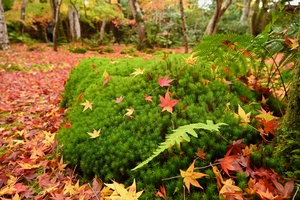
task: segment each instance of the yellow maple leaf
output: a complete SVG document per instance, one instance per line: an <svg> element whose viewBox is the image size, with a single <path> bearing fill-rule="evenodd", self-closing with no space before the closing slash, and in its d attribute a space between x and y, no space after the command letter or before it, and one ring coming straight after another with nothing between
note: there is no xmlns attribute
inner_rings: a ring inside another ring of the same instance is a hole
<svg viewBox="0 0 300 200"><path fill-rule="evenodd" d="M196 61L197 61L198 57L194 57L194 55L189 56L186 60L185 58L185 63L189 66L193 66Z"/></svg>
<svg viewBox="0 0 300 200"><path fill-rule="evenodd" d="M69 182L66 182L65 187L64 185L63 192L64 194L68 194L68 193L72 196L78 194L79 192L79 179L75 185L73 185L71 180L67 181Z"/></svg>
<svg viewBox="0 0 300 200"><path fill-rule="evenodd" d="M238 111L237 115L235 112L235 116L239 118L241 118L241 122L242 124L246 124L247 125L250 121L251 112L250 112L246 114L243 108L239 105L238 106Z"/></svg>
<svg viewBox="0 0 300 200"><path fill-rule="evenodd" d="M188 171L184 171L180 169L180 173L186 186L189 192L190 192L190 184L194 185L196 187L203 189L203 188L196 179L204 177L209 175L202 173L198 172L194 172L194 169L195 159L192 164L191 164L187 170Z"/></svg>
<svg viewBox="0 0 300 200"><path fill-rule="evenodd" d="M236 199L240 199L242 200L243 198L242 192L241 188L232 184L234 183L232 179L227 179L224 183L223 187L222 188L219 193L220 197L226 199L228 195L229 196L234 197Z"/></svg>
<svg viewBox="0 0 300 200"><path fill-rule="evenodd" d="M55 134L51 133L52 132L43 131L43 132L45 135L45 137L43 141L42 142L46 147L47 145L47 147L52 145L53 143L54 145L55 138Z"/></svg>
<svg viewBox="0 0 300 200"><path fill-rule="evenodd" d="M12 199L13 200L21 200L20 196L17 194L15 194Z"/></svg>
<svg viewBox="0 0 300 200"><path fill-rule="evenodd" d="M91 137L89 138L96 138L100 136L101 128L97 131L98 130L93 129L93 133L91 133L87 132L87 135L88 133Z"/></svg>
<svg viewBox="0 0 300 200"><path fill-rule="evenodd" d="M19 163L19 164L22 168L23 169L31 169L38 168L41 166L39 165L32 165L28 163Z"/></svg>
<svg viewBox="0 0 300 200"><path fill-rule="evenodd" d="M114 192L109 198L109 199L116 200L138 200L138 199L141 195L143 192L144 191L136 192L136 183L134 178L133 184L126 189L125 189L123 184L120 184L114 181L113 180L113 184L104 184L108 187L114 190Z"/></svg>
<svg viewBox="0 0 300 200"><path fill-rule="evenodd" d="M85 102L80 104L81 105L85 106L84 107L82 112L83 112L89 108L91 111L92 109L93 102L89 102L87 99Z"/></svg>
<svg viewBox="0 0 300 200"><path fill-rule="evenodd" d="M133 115L134 109L133 107L129 107L131 108L125 110L127 110L127 114L126 112L124 116L127 116L133 118L132 113Z"/></svg>
<svg viewBox="0 0 300 200"><path fill-rule="evenodd" d="M280 119L278 117L274 116L270 113L262 113L257 115L254 117L263 119L267 122L270 121L274 119Z"/></svg>
<svg viewBox="0 0 300 200"><path fill-rule="evenodd" d="M133 75L134 78L136 76L144 73L145 68L141 69L142 68L135 68L135 71L132 73L130 74Z"/></svg>
<svg viewBox="0 0 300 200"><path fill-rule="evenodd" d="M102 75L105 79L108 75L109 77L109 75L106 70L105 70L103 74Z"/></svg>

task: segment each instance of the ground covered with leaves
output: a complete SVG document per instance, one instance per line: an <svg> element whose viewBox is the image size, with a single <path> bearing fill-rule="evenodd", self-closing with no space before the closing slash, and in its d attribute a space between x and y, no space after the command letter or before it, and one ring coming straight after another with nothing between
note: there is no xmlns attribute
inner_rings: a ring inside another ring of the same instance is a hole
<svg viewBox="0 0 300 200"><path fill-rule="evenodd" d="M59 107L62 97L65 84L71 70L80 60L90 57L108 57L113 61L117 58L125 57L129 58L133 55L121 54L122 46L113 47L114 52L101 54L89 51L84 54L75 54L70 52L68 47L61 47L58 52L54 52L50 46L44 45L29 46L25 45L13 45L11 50L6 52L1 51L0 66L0 75L1 79L0 86L0 145L0 198L6 199L102 199L106 196L114 195L113 190L118 191L118 195L126 199L137 199L143 192L136 192L136 184L135 179L131 186L127 188L116 182L104 185L100 179L95 178L89 183L81 183L76 171L76 167L71 169L64 163L64 158L58 153L61 148L56 141L56 134L62 123L66 110ZM249 189L248 194L256 193L263 199L283 199L291 198L294 187L294 180L278 180L282 178L276 173L262 168L253 170L249 165L249 154L254 147L243 146L240 140L232 144L224 158L218 161L224 172L230 176L229 171L238 171L241 167L257 177L263 177L243 183L244 187ZM232 178L224 179L216 166L211 166L214 178L218 183L218 188L222 197L234 199L243 199L242 191L234 183ZM196 179L206 176L195 171L194 161L188 169L181 169L180 173L188 190L191 184L196 187L201 187ZM166 191L163 185L155 195L167 200ZM244 110L240 109L237 114L246 122L250 117ZM171 80L166 77L160 77L159 85L170 84ZM205 151L200 149L196 153L197 159L205 159ZM262 133L272 132L274 128L264 124ZM142 53L136 53L144 59L153 59L153 55ZM172 113L172 109L160 104L165 110ZM238 156L234 151L243 151L243 156ZM168 99L168 91L163 99ZM71 124L65 123L66 129Z"/></svg>
<svg viewBox="0 0 300 200"><path fill-rule="evenodd" d="M54 52L51 47L44 44L35 45L35 48L30 50L28 45L12 45L11 50L7 51L1 51L0 66L0 126L0 149L0 195L1 199L42 199L50 197L53 199L88 199L92 198L96 199L100 199L100 193L102 186L101 180L95 179L92 184L80 185L77 178L72 169L67 169L61 157L57 153L58 148L55 136L61 124L65 111L59 108L59 106L65 83L71 69L82 59L93 56L116 58L130 56L119 52L125 47L115 45L113 53L102 54L98 54L94 52L88 52L84 54L75 54L68 51L68 47L61 47L58 52ZM153 55L139 53L144 59L150 59Z"/></svg>

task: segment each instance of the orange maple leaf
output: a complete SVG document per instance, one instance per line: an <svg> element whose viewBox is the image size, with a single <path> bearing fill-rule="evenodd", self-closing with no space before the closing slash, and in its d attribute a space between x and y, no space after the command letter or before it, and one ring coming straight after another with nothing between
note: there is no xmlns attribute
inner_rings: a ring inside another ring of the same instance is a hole
<svg viewBox="0 0 300 200"><path fill-rule="evenodd" d="M180 173L183 178L184 178L183 180L189 192L190 192L190 184L194 185L196 187L203 189L203 188L196 179L204 177L209 175L202 173L198 172L194 172L194 169L195 159L192 164L191 164L187 170L187 171L180 170Z"/></svg>
<svg viewBox="0 0 300 200"><path fill-rule="evenodd" d="M173 107L180 101L178 100L170 100L170 98L169 91L167 91L165 95L165 98L159 95L161 103L157 106L159 106L163 108L161 112L166 111L170 112L172 115L173 109Z"/></svg>
<svg viewBox="0 0 300 200"><path fill-rule="evenodd" d="M201 158L202 160L206 160L205 155L206 157L206 153L204 151L204 146L202 149L198 148L198 151L195 153L197 157Z"/></svg>

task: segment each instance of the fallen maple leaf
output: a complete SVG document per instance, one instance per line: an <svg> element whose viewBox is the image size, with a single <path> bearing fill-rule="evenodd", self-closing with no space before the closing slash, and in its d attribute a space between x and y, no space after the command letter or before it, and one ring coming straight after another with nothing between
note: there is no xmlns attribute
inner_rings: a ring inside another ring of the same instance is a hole
<svg viewBox="0 0 300 200"><path fill-rule="evenodd" d="M117 104L122 102L124 98L124 96L120 96L119 98L115 98L117 99L113 102L117 103Z"/></svg>
<svg viewBox="0 0 300 200"><path fill-rule="evenodd" d="M192 164L191 164L187 170L188 171L184 171L180 169L180 173L186 186L189 192L190 192L190 184L194 185L196 187L203 189L203 188L196 179L204 177L209 175L202 173L198 172L194 172L194 169L195 159Z"/></svg>
<svg viewBox="0 0 300 200"><path fill-rule="evenodd" d="M148 101L152 102L153 100L152 101L152 96L148 96L147 94L144 94L144 98L147 102Z"/></svg>
<svg viewBox="0 0 300 200"><path fill-rule="evenodd" d="M155 194L156 197L160 197L164 199L166 199L166 190L164 186L160 186L160 190L157 192Z"/></svg>
<svg viewBox="0 0 300 200"><path fill-rule="evenodd" d="M197 157L201 158L202 160L206 160L205 156L206 154L204 151L204 146L202 149L198 148L198 151L195 153Z"/></svg>
<svg viewBox="0 0 300 200"><path fill-rule="evenodd" d="M142 68L135 68L135 71L132 73L130 74L133 75L134 78L136 76L144 73L145 68L141 69Z"/></svg>
<svg viewBox="0 0 300 200"><path fill-rule="evenodd" d="M124 116L129 116L127 117L133 118L132 113L133 115L134 109L133 107L129 107L131 108L125 110L127 110L127 114L126 112Z"/></svg>
<svg viewBox="0 0 300 200"><path fill-rule="evenodd" d="M126 189L125 190L124 186L114 181L113 180L113 184L104 184L115 191L109 198L109 199L116 200L136 200L140 197L143 192L144 191L137 192L136 194L136 183L134 178L133 184Z"/></svg>
<svg viewBox="0 0 300 200"><path fill-rule="evenodd" d="M161 112L166 111L167 111L172 114L173 110L173 107L180 101L178 100L170 100L170 98L169 91L167 91L165 95L165 98L159 95L161 103L157 106L159 106L163 108Z"/></svg>
<svg viewBox="0 0 300 200"><path fill-rule="evenodd" d="M230 151L231 153L231 148L226 154L224 158L218 160L221 162L221 167L225 173L229 176L230 176L229 171L227 170L238 171L242 168L238 165L238 166L233 164L233 162L240 156L238 155L233 155L229 156Z"/></svg>
<svg viewBox="0 0 300 200"><path fill-rule="evenodd" d="M291 51L292 50L296 50L298 48L299 44L298 43L298 39L297 38L295 39L291 39L293 38L286 37L285 40L286 45L287 44Z"/></svg>
<svg viewBox="0 0 300 200"><path fill-rule="evenodd" d="M80 104L81 105L85 106L84 107L82 112L86 111L89 107L90 110L92 110L92 108L93 102L89 102L87 99L85 102Z"/></svg>
<svg viewBox="0 0 300 200"><path fill-rule="evenodd" d="M232 179L227 179L224 183L223 187L222 188L219 193L219 194L221 198L228 199L229 196L233 198L230 199L242 200L244 199L243 197L241 188L240 188L237 186L233 185L233 183L234 183Z"/></svg>
<svg viewBox="0 0 300 200"><path fill-rule="evenodd" d="M107 84L110 79L110 75L108 75L105 77L105 81L104 79L102 86L103 84L103 86Z"/></svg>
<svg viewBox="0 0 300 200"><path fill-rule="evenodd" d="M246 114L243 108L239 105L238 106L238 114L235 113L236 116L240 118L241 118L241 123L244 124L248 124L250 121L251 112L250 112Z"/></svg>
<svg viewBox="0 0 300 200"><path fill-rule="evenodd" d="M277 123L278 122L274 119L270 120L271 121L267 121L264 119L263 118L262 123L264 127L264 130L265 134L269 134L270 133L275 136L276 135L275 130L276 129L278 128Z"/></svg>
<svg viewBox="0 0 300 200"><path fill-rule="evenodd" d="M165 78L160 78L160 75L158 78L158 84L162 87L167 86L171 86L170 83L175 79L168 80L170 74L164 77Z"/></svg>
<svg viewBox="0 0 300 200"><path fill-rule="evenodd" d="M90 138L96 138L100 136L101 129L101 127L98 131L94 129L93 128L93 133L90 133L88 132L86 133L90 135Z"/></svg>
<svg viewBox="0 0 300 200"><path fill-rule="evenodd" d="M85 92L81 92L78 97L77 102L80 102L82 99L82 97L84 93Z"/></svg>

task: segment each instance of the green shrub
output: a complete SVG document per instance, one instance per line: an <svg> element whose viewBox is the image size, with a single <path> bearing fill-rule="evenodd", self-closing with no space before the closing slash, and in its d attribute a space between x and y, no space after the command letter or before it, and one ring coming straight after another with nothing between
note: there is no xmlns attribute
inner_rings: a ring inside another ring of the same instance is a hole
<svg viewBox="0 0 300 200"><path fill-rule="evenodd" d="M85 54L87 50L85 49L87 48L81 48L78 47L74 48L70 48L69 51L73 53L81 54Z"/></svg>
<svg viewBox="0 0 300 200"><path fill-rule="evenodd" d="M209 65L200 62L192 67L184 63L184 59L179 55L169 55L166 60L156 59L146 61L140 58L130 59L123 59L112 62L108 59L102 58L91 58L84 60L76 67L72 71L65 87L64 97L61 106L69 108L65 119L71 123L71 128L62 127L58 135L59 143L63 144L62 151L65 160L74 166L78 166L84 178L90 179L96 176L107 182L113 179L126 185L133 181L134 177L137 181L137 188L146 190L140 199L153 199L160 185L165 185L168 194L171 199L182 199L184 191L182 178L178 178L162 181L162 179L180 175L179 169L186 170L193 160L198 148L204 148L207 153L205 161L196 161L197 166L207 166L216 159L224 157L228 143L221 137L224 137L230 142L243 138L243 142L247 144L259 142L259 133L252 128L239 126L239 119L235 118L233 114L240 104L248 112L256 113L259 105L246 105L240 100L238 92L242 90L250 102L255 101L255 94L243 85L233 80L232 86L214 78ZM173 147L162 153L146 165L138 170L130 171L141 162L151 156L165 138L166 134L170 134L175 129L181 126L193 123L205 122L212 119L215 123L224 122L230 125L220 128L222 136L212 132L197 130L200 138L191 138L190 142L182 142L180 149ZM204 192L192 187L190 195L186 194L186 199L219 199L215 179L212 170L208 169L204 171L210 176L199 180L204 189ZM171 99L181 100L173 109L173 114L161 110L159 96L165 96L168 89L171 94ZM157 80L168 75L173 80L170 87L160 87ZM80 104L86 100L93 102L92 110L88 109L83 112L83 105ZM94 130L102 129L98 138L91 138L87 133ZM138 68L145 69L144 73L134 77L132 73ZM124 115L130 107L134 107L133 118ZM110 76L108 83L103 85L105 78L102 74L106 71ZM117 104L114 100L122 96L124 97L123 101ZM144 99L145 94L152 96L152 102ZM229 102L230 111L226 111ZM244 185L243 179L239 184Z"/></svg>

